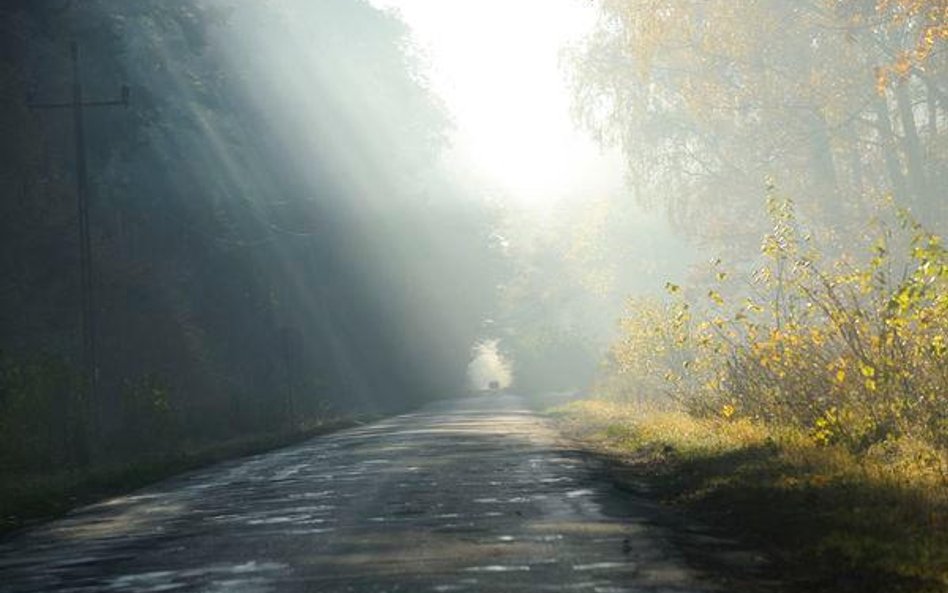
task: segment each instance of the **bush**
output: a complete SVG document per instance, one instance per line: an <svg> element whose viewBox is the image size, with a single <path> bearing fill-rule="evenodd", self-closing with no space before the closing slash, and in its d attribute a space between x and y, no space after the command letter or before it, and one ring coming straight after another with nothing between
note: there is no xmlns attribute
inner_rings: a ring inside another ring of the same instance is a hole
<svg viewBox="0 0 948 593"><path fill-rule="evenodd" d="M927 232L904 212L898 214L900 231L896 233L880 221L869 251L858 261L845 253L827 262L797 221L790 200L769 199L769 208L774 227L764 238L758 268L746 274L730 275L717 260L713 265L714 285L699 294L668 283L669 301L632 301L629 315L621 321L622 337L611 350L611 392L621 399L659 392L697 415L752 419L804 429L817 444L840 443L855 452L865 452L879 444L906 438L948 451L948 296L948 255L939 237Z"/></svg>
<svg viewBox="0 0 948 593"><path fill-rule="evenodd" d="M46 354L22 361L0 352L0 470L56 466L66 462L69 451L75 443L82 407L81 380L77 372L61 359Z"/></svg>

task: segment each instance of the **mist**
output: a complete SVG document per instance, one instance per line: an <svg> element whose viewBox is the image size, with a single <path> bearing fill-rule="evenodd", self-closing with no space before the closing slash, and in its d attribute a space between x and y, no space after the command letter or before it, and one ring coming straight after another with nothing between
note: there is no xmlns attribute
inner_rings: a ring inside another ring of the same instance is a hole
<svg viewBox="0 0 948 593"><path fill-rule="evenodd" d="M745 453L781 476L779 492L854 479L877 495L866 509L908 484L931 518L906 540L943 518L948 421L948 260L943 239L948 227L948 25L944 1L510 0L7 0L0 7L0 500L11 507L9 529L197 466L305 441L334 430L363 426L377 454L409 446L412 435L449 434L476 453L486 426L515 427L485 440L531 451L549 436L529 406L588 428L598 446L683 474L711 460L733 469ZM511 493L483 492L478 501L542 499ZM668 491L674 500L698 500L710 491ZM321 443L286 456L323 459ZM402 510L407 517L426 513L411 500ZM571 481L551 471L543 487ZM732 484L709 469L707 484ZM769 484L749 484L747 492L773 492ZM612 547L633 558L628 538Z"/></svg>
<svg viewBox="0 0 948 593"><path fill-rule="evenodd" d="M940 140L944 121L937 56L908 71L859 36L834 34L820 19L859 19L859 11L816 15L791 3L769 2L752 9L762 23L791 23L772 39L760 31L701 32L744 9L683 4L648 18L634 4L552 2L543 24L536 24L535 7L489 2L471 6L404 1L118 3L104 0L58 9L51 4L12 3L5 18L6 194L7 285L3 335L9 364L61 368L62 382L40 400L78 380L96 390L72 403L106 441L134 432L132 416L172 432L227 433L263 424L298 423L329 410L394 410L490 385L530 392L589 389L612 364L631 301L669 302L668 285L706 294L716 274L705 262L721 261L731 275L753 274L775 198L794 202L794 220L829 255L857 258L868 220L890 220L901 205L936 231L942 227ZM85 110L93 291L82 287L75 259L80 246L71 204L74 165L69 117L33 105L65 98L72 72L66 37L78 41L83 89L90 99L109 98L126 84L133 98L126 106ZM678 48L669 34L677 18L704 44ZM69 428L47 446L52 456L87 429ZM94 326L78 305L94 293ZM203 413L215 418L213 427L190 426Z"/></svg>
<svg viewBox="0 0 948 593"><path fill-rule="evenodd" d="M476 390L502 389L510 387L513 379L510 364L498 350L498 343L496 339L477 344L473 349L473 358L468 366L467 373L470 388Z"/></svg>

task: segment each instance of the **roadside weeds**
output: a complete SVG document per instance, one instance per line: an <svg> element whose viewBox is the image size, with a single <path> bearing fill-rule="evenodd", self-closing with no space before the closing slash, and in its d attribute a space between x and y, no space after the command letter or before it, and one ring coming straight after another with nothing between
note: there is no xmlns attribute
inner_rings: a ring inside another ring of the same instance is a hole
<svg viewBox="0 0 948 593"><path fill-rule="evenodd" d="M925 460L914 458L909 444L860 459L840 448L815 445L791 431L779 431L744 420L702 420L677 412L646 410L627 404L597 400L583 400L558 407L550 413L563 433L602 461L617 487L658 500L680 512L688 520L708 525L715 536L734 538L762 551L772 562L767 570L784 583L783 590L852 593L935 593L948 591L948 490L939 472L926 472ZM712 552L716 537L704 538L712 544L691 550L699 563L716 563ZM725 581L742 576L724 565Z"/></svg>

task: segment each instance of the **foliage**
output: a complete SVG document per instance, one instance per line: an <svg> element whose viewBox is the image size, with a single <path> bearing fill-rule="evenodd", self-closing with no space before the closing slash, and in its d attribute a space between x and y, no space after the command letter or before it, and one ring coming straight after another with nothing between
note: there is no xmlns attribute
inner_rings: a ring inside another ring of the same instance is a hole
<svg viewBox="0 0 948 593"><path fill-rule="evenodd" d="M914 47L899 52L894 64L881 68L879 72L879 85L882 90L888 85L893 74L904 81L914 68L924 68L925 63L932 57L938 43L948 40L948 0L879 0L876 11L888 20L891 26L914 32L917 40Z"/></svg>
<svg viewBox="0 0 948 593"><path fill-rule="evenodd" d="M948 584L948 491L945 481L948 453L939 452L940 466L931 462L931 446L907 439L861 456L840 445L817 445L806 430L769 426L747 418L697 417L678 411L656 410L653 406L614 400L588 399L552 411L560 427L586 447L610 459L616 481L624 487L661 497L678 511L696 515L701 524L711 524L726 535L735 535L769 556L769 566L791 590L864 593L942 592ZM715 538L711 547L712 567L720 569L721 539ZM740 573L747 576L749 566L741 566ZM697 542L688 542L692 553Z"/></svg>
<svg viewBox="0 0 948 593"><path fill-rule="evenodd" d="M282 2L278 3L90 0L82 3L8 2L0 4L0 204L0 334L6 357L0 436L4 464L47 470L78 465L75 443L89 437L101 463L121 459L317 421L335 409L347 412L402 409L460 386L469 351L495 283L445 282L459 267L480 278L491 277L486 218L473 202L445 198L455 191L437 161L450 122L419 70L404 22L364 1ZM80 356L80 302L72 121L67 110L31 110L30 103L68 101L71 78L69 40L78 41L83 93L89 101L110 100L125 83L132 89L128 107L85 109L99 384L94 403L66 380Z"/></svg>
<svg viewBox="0 0 948 593"><path fill-rule="evenodd" d="M500 347L513 362L515 389L536 393L577 389L587 384L594 376L607 346L615 336L614 319L627 294L644 292L661 293L655 287L661 278L684 273L689 256L684 245L664 223L660 215L648 216L619 189L600 190L588 188L588 199L558 202L553 216L543 220L531 209L504 208L498 217L501 223L495 234L507 264L496 309L487 328L501 338Z"/></svg>
<svg viewBox="0 0 948 593"><path fill-rule="evenodd" d="M812 223L813 231L835 248L857 234L879 196L894 195L898 205L910 208L940 233L948 222L940 188L945 186L948 157L946 150L945 74L947 65L944 52L924 50L924 65L912 60L894 83L879 92L877 68L899 62L898 56L913 52L920 33L925 47L937 43L944 25L943 1L890 1L878 6L875 0L792 2L785 0L598 0L601 17L594 34L569 52L575 114L601 142L622 149L635 195L645 204L662 207L680 228L735 260L749 252L757 238L749 229L767 219L758 196L769 178L799 198L798 208Z"/></svg>
<svg viewBox="0 0 948 593"><path fill-rule="evenodd" d="M614 372L637 394L663 393L701 415L754 419L777 425L789 425L808 431L815 443L840 443L854 451L866 451L904 437L948 450L948 373L948 254L938 238L901 213L903 234L881 226L869 256L862 263L845 256L826 263L796 219L790 202L772 197L769 204L774 227L763 240L761 265L749 279L728 273L719 261L712 263L717 284L697 295L670 284L671 302L632 304L611 357ZM907 255L903 259L889 250L907 233Z"/></svg>
<svg viewBox="0 0 948 593"><path fill-rule="evenodd" d="M122 403L121 441L126 446L135 447L140 450L173 449L176 444L175 433L179 426L178 419L173 409L168 386L155 374L148 374L137 381L125 380L121 393Z"/></svg>
<svg viewBox="0 0 948 593"><path fill-rule="evenodd" d="M67 453L75 444L75 422L83 404L80 396L82 383L77 372L61 360L48 354L20 361L6 353L0 353L0 471L30 467L51 467L70 460Z"/></svg>

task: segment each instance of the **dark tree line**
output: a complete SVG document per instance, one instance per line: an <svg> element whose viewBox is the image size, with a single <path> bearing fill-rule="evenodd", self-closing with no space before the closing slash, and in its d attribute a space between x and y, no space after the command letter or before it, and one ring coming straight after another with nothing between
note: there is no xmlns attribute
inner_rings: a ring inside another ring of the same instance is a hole
<svg viewBox="0 0 948 593"><path fill-rule="evenodd" d="M337 412L401 409L457 389L493 286L465 278L488 278L494 262L487 244L486 220L471 200L445 199L453 190L435 163L449 124L414 67L402 23L360 1L266 3L100 0L81 2L5 2L0 9L0 276L0 465L5 469L51 468L76 462L76 446L93 427L91 443L103 460L127 458L188 443L294 426ZM84 92L88 98L111 97L123 83L132 89L129 108L86 111L99 385L93 402L81 371L78 247L72 122L68 113L30 109L30 102L70 97L69 41L79 42Z"/></svg>

